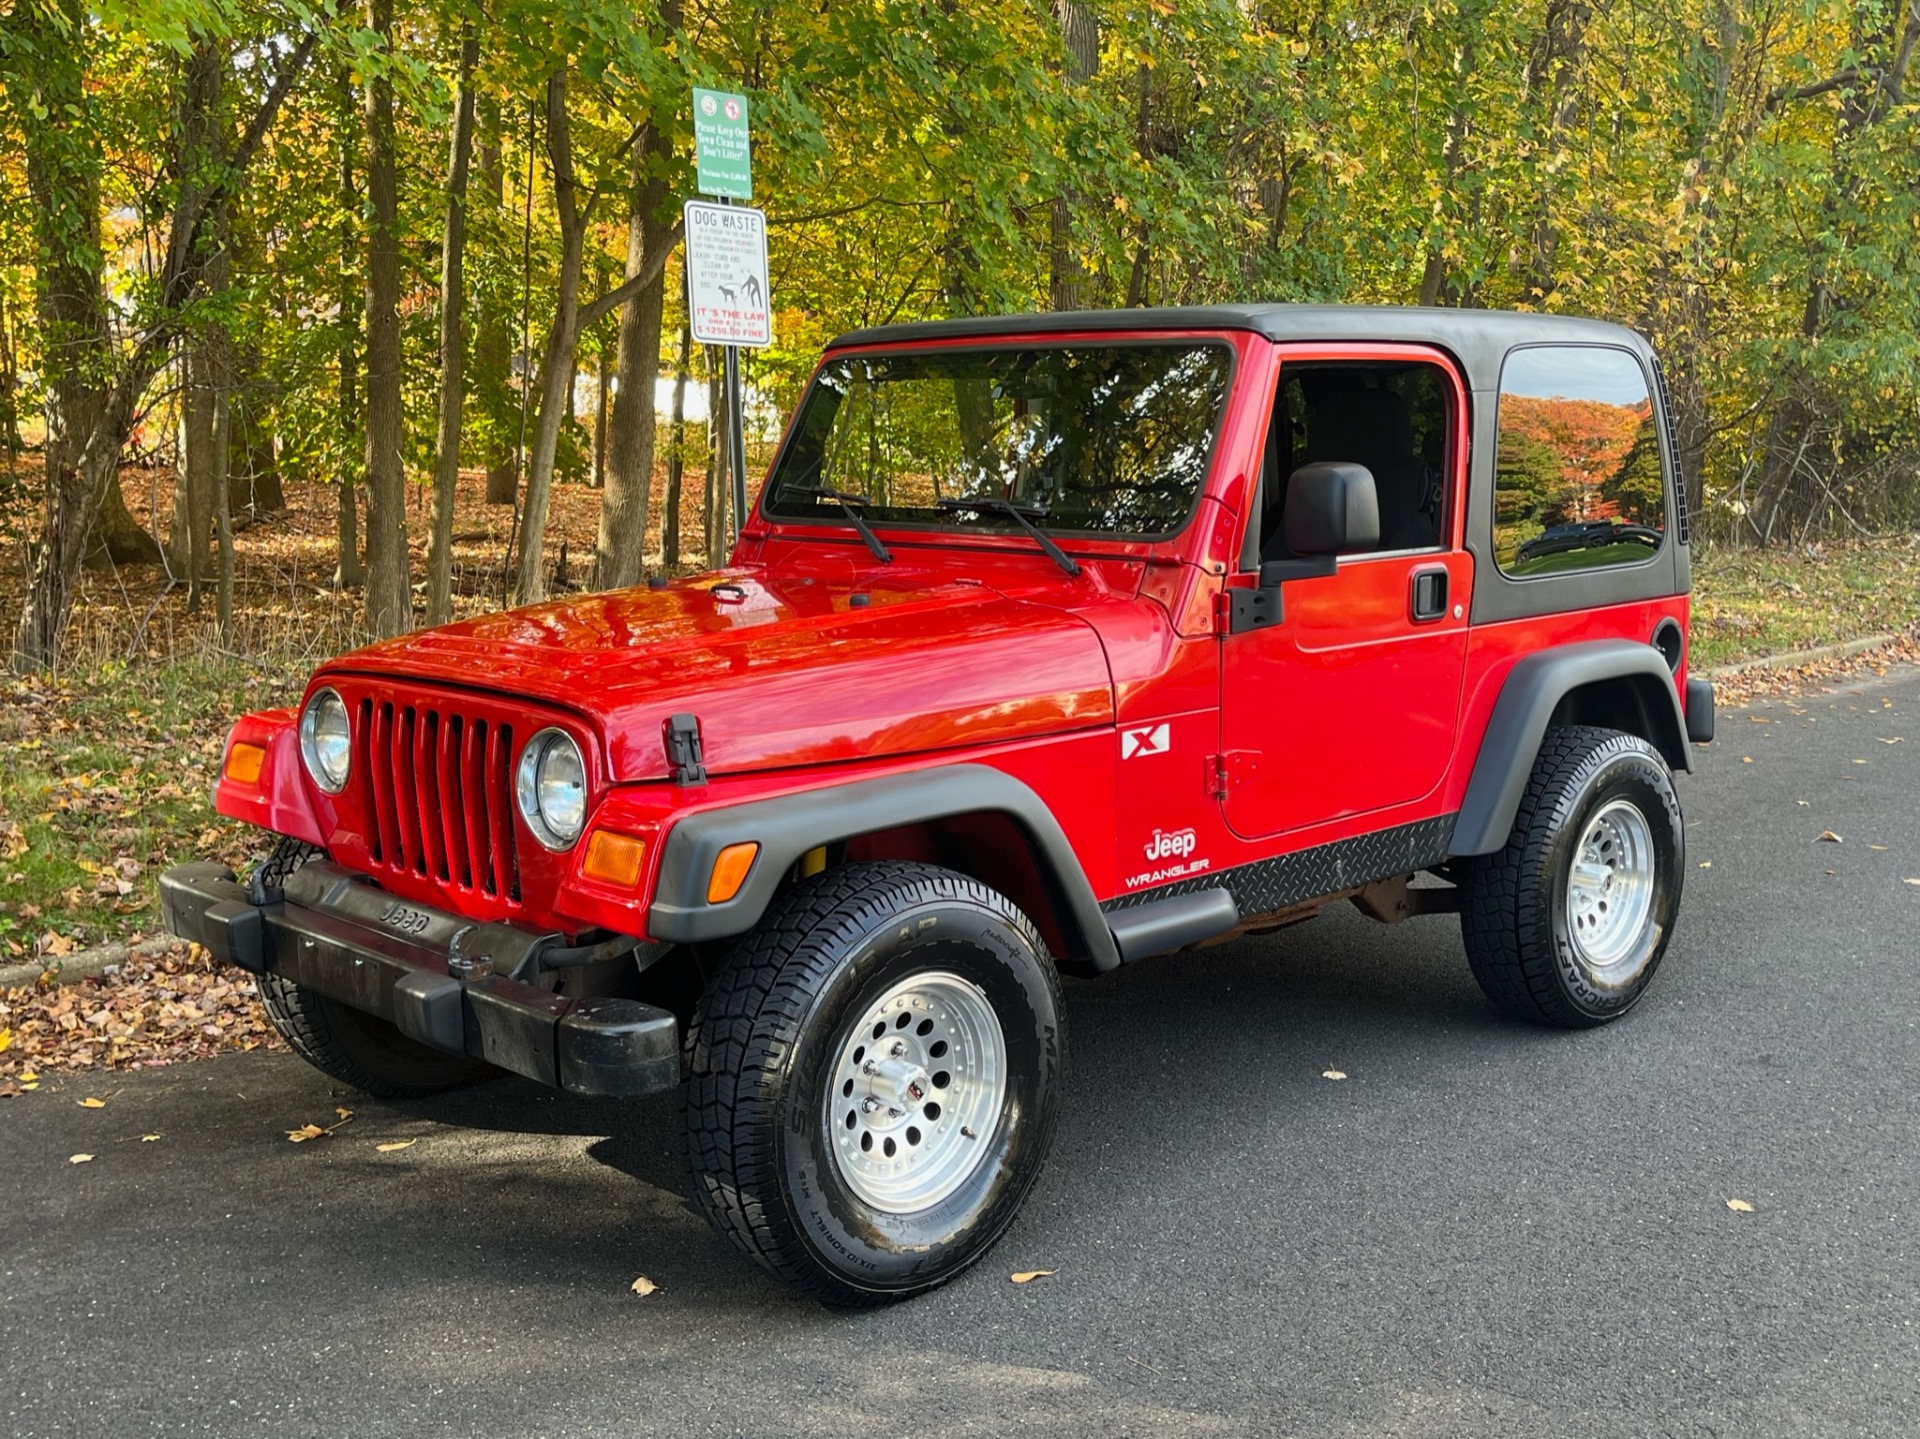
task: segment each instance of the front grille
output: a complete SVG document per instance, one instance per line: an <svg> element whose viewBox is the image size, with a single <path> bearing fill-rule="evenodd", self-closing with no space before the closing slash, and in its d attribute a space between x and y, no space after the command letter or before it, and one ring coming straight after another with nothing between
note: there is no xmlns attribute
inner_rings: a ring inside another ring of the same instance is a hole
<svg viewBox="0 0 1920 1439"><path fill-rule="evenodd" d="M520 897L512 811L512 726L427 705L363 698L353 730L366 824L369 859L376 870L419 876L454 891L518 904Z"/></svg>

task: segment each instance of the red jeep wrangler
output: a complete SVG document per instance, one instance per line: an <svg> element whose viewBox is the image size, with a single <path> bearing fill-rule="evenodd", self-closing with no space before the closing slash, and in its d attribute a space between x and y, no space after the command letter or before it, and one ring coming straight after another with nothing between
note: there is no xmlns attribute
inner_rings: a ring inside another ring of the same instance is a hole
<svg viewBox="0 0 1920 1439"><path fill-rule="evenodd" d="M421 1095L506 1069L578 1094L631 1096L686 1083L696 1186L715 1225L770 1274L823 1300L868 1304L926 1291L976 1260L1010 1221L1048 1152L1065 1062L1059 979L1294 923L1345 897L1379 920L1458 911L1473 973L1510 1015L1569 1028L1613 1021L1641 998L1672 936L1686 867L1674 771L1713 730L1712 689L1686 677L1688 526L1659 368L1648 345L1624 328L1566 318L1426 309L1251 306L958 320L860 331L830 345L725 571L497 614L371 646L322 666L299 708L246 716L229 739L216 807L282 837L247 884L209 863L176 867L161 882L169 927L250 972L292 1049L335 1079L381 1096Z"/></svg>

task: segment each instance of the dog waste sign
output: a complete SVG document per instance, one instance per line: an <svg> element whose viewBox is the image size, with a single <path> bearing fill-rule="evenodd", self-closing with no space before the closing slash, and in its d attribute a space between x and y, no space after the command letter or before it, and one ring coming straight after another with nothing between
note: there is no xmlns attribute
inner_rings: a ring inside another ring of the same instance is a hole
<svg viewBox="0 0 1920 1439"><path fill-rule="evenodd" d="M748 102L746 95L695 87L693 91L693 108L697 191L742 200L752 199Z"/></svg>
<svg viewBox="0 0 1920 1439"><path fill-rule="evenodd" d="M771 344L771 331L765 213L757 209L696 201L685 202L684 215L687 277L692 338L699 343L732 346L765 347Z"/></svg>

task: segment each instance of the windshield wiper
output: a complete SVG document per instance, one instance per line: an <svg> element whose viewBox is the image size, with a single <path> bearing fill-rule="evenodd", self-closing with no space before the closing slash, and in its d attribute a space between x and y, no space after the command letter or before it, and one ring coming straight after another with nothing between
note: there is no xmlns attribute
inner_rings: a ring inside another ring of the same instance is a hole
<svg viewBox="0 0 1920 1439"><path fill-rule="evenodd" d="M873 555L880 563L891 563L894 557L870 528L860 510L872 504L869 496L824 486L788 486L789 492L802 494L835 501L850 520Z"/></svg>
<svg viewBox="0 0 1920 1439"><path fill-rule="evenodd" d="M1029 534L1066 574L1078 577L1082 568L1032 521L1045 518L1049 512L1045 505L1024 505L998 498L954 499L937 499L936 507L950 512L961 511L1008 516L1013 519Z"/></svg>

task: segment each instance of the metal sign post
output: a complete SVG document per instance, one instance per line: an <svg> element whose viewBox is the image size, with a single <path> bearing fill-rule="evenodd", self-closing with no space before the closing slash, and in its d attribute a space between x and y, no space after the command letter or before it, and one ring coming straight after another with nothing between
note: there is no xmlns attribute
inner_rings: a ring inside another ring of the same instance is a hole
<svg viewBox="0 0 1920 1439"><path fill-rule="evenodd" d="M699 192L720 197L718 205L689 200L685 206L686 266L690 325L696 341L724 346L724 379L733 538L738 537L748 503L739 350L742 344L764 348L771 341L764 212L732 204L752 199L749 120L746 95L695 88L693 94L696 182Z"/></svg>

